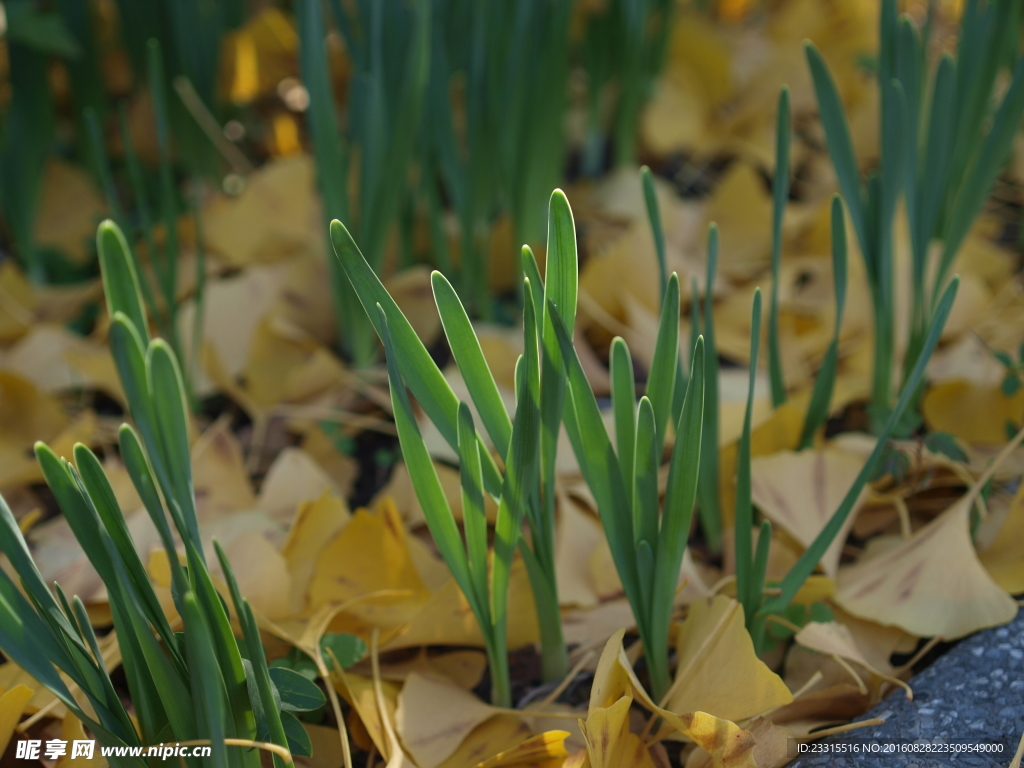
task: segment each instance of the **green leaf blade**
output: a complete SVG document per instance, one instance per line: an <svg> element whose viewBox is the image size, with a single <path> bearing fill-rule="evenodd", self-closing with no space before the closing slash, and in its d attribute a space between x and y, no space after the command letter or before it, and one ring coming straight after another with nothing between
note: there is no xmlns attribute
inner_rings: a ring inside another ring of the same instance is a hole
<svg viewBox="0 0 1024 768"><path fill-rule="evenodd" d="M769 346L769 367L773 407L777 408L786 401L786 388L782 365L779 332L779 289L784 215L790 191L790 153L791 131L790 99L788 86L783 86L778 98L776 133L776 163L772 186L773 199L771 268L772 286L770 301L768 330Z"/></svg>
<svg viewBox="0 0 1024 768"><path fill-rule="evenodd" d="M804 45L805 54L811 73L822 123L825 129L829 153L836 171L843 198L849 210L854 229L864 253L870 253L869 243L859 169L843 106L834 82L822 56L813 43L806 41Z"/></svg>
<svg viewBox="0 0 1024 768"><path fill-rule="evenodd" d="M430 532L442 556L478 618L485 615L474 590L464 545L431 458L419 430L399 370L389 322L382 307L378 306L378 317L387 360L392 402L402 453Z"/></svg>
<svg viewBox="0 0 1024 768"><path fill-rule="evenodd" d="M750 612L754 597L751 529L753 525L751 474L751 440L753 405L760 341L762 301L759 287L754 293L752 312L748 389L742 434L738 445L735 512L735 549L737 593L746 610Z"/></svg>
<svg viewBox="0 0 1024 768"><path fill-rule="evenodd" d="M131 321L142 340L143 344L148 344L149 338L148 320L139 285L139 281L126 239L117 224L108 220L101 223L97 231L97 246L103 283L109 313L112 318L116 312L122 312Z"/></svg>
<svg viewBox="0 0 1024 768"><path fill-rule="evenodd" d="M668 280L666 292L663 298L658 332L655 344L653 360L647 383L646 391L652 407L655 420L656 440L659 446L663 445L668 422L671 417L678 365L680 301L679 282L678 275L674 272Z"/></svg>
<svg viewBox="0 0 1024 768"><path fill-rule="evenodd" d="M650 400L645 396L640 399L636 433L636 449L634 470L633 527L633 536L634 546L638 546L645 541L652 547L657 540L659 508L658 470L660 464L661 452L658 442L656 417Z"/></svg>
<svg viewBox="0 0 1024 768"><path fill-rule="evenodd" d="M490 605L487 593L488 581L487 558L487 524L484 507L484 493L478 441L470 409L465 403L460 403L459 418L460 480L467 553L470 578L480 606L489 615Z"/></svg>
<svg viewBox="0 0 1024 768"><path fill-rule="evenodd" d="M451 349L471 397L496 448L503 460L507 453L512 430L512 424L469 317L451 285L440 272L434 271L430 277L436 305Z"/></svg>
<svg viewBox="0 0 1024 768"><path fill-rule="evenodd" d="M383 321L387 322L396 356L395 366L427 415L453 449L458 450L457 423L458 399L407 319L363 256L349 232L339 220L331 222L331 238L334 250L357 296L378 334L382 338ZM481 452L486 487L496 497L501 490L501 475L489 453L485 450Z"/></svg>
<svg viewBox="0 0 1024 768"><path fill-rule="evenodd" d="M626 491L628 498L633 499L633 469L635 452L637 395L632 361L628 347L622 337L614 337L610 349L610 363L612 398L616 435L616 448L622 474L626 483Z"/></svg>
<svg viewBox="0 0 1024 768"><path fill-rule="evenodd" d="M871 454L835 513L786 575L780 585L781 593L766 604L759 612L763 615L780 612L787 607L800 588L813 571L852 510L861 491L871 476L894 428L914 396L922 379L926 365L938 343L952 308L960 279L954 278L943 294L930 323L922 351L892 412Z"/></svg>

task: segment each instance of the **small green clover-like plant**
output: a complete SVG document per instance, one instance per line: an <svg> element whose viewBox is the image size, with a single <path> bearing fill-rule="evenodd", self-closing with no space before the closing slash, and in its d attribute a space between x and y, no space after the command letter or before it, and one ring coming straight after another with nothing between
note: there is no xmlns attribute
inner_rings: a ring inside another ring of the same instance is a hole
<svg viewBox="0 0 1024 768"><path fill-rule="evenodd" d="M289 650L287 655L270 662L268 666L270 669L279 668L287 668L300 674L312 681L316 680L319 676L319 672L316 664L311 657L299 649L294 647Z"/></svg>
<svg viewBox="0 0 1024 768"><path fill-rule="evenodd" d="M321 696L317 698L312 689L320 690L313 684L320 676L320 671L314 659L298 648L292 646L287 655L269 663L271 677L282 700L282 709L292 713L302 722L321 723L324 717L326 700ZM346 633L329 633L322 636L320 643L321 656L327 670L335 669L335 659L342 669L348 669L365 656L368 647L359 637ZM286 689L291 692L298 684L289 682L289 677L280 677L283 673L276 670L284 670L289 673L297 674L309 681L313 688L305 686L303 698L286 696ZM305 740L297 739L291 750L295 754L307 756ZM295 724L289 724L287 717L282 716L286 731L290 735Z"/></svg>
<svg viewBox="0 0 1024 768"><path fill-rule="evenodd" d="M895 484L903 482L909 475L913 465L914 447L902 448L897 443L889 442L883 448L876 466L869 480L874 482L888 478ZM960 463L968 463L968 456L952 434L937 431L929 433L920 439L919 445L933 453L941 455Z"/></svg>
<svg viewBox="0 0 1024 768"><path fill-rule="evenodd" d="M1001 391L1007 397L1012 397L1024 387L1024 343L1022 343L1016 360L1008 353L1002 350L992 350L992 354L1006 370L1001 385Z"/></svg>
<svg viewBox="0 0 1024 768"><path fill-rule="evenodd" d="M943 455L956 462L965 464L969 462L969 457L953 435L949 433L940 431L937 431L928 433L923 439L923 446L933 453Z"/></svg>
<svg viewBox="0 0 1024 768"><path fill-rule="evenodd" d="M887 443L881 452L878 462L871 475L870 482L876 482L887 477L897 484L903 481L910 472L912 462L910 456L891 443Z"/></svg>
<svg viewBox="0 0 1024 768"><path fill-rule="evenodd" d="M368 649L364 641L359 637L346 633L327 633L321 639L320 646L324 662L328 669L333 669L335 658L342 669L348 669L362 659L366 654Z"/></svg>
<svg viewBox="0 0 1024 768"><path fill-rule="evenodd" d="M308 733L302 723L305 714L322 711L326 703L326 697L319 687L305 675L288 667L278 666L271 666L269 670L270 679L274 688L275 700L280 702L280 718L288 739L289 749L293 755L308 757L312 755L312 744ZM271 734L264 718L258 725L258 740L267 740Z"/></svg>

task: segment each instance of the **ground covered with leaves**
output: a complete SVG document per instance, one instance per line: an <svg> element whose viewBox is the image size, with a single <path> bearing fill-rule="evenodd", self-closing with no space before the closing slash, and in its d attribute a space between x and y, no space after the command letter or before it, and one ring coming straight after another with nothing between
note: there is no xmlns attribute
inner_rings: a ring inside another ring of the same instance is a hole
<svg viewBox="0 0 1024 768"><path fill-rule="evenodd" d="M296 762L316 768L353 764L420 768L634 766L780 766L788 762L787 739L815 738L857 719L887 694L912 696L913 673L953 641L1014 619L1024 587L1024 450L1024 288L1019 278L1024 139L955 257L959 289L920 396L833 543L783 616L768 624L763 651L756 654L737 593L731 534L718 551L696 527L682 563L671 635L673 684L661 701L653 701L633 615L602 530L596 502L564 433L557 462L555 564L570 674L559 682L542 683L538 625L527 567L517 557L509 574L508 629L514 710L492 706L483 634L435 546L399 448L385 369L351 366L339 355L315 162L304 147L295 23L270 6L241 28L225 78L240 97L258 105L265 128L258 167L242 169L223 190L203 193L199 228L190 214L176 222L181 254L176 289L182 355L194 361L191 457L198 519L205 542L218 539L254 612L271 667L286 667L334 689L340 700L300 714L314 751ZM747 409L754 289L779 292L778 328L786 402L774 405L767 366L756 372L750 410L751 496L757 511L773 524L764 582L769 596L836 510L876 445L870 429L873 320L869 281L851 229L846 305L838 331L838 369L826 423L809 449L799 450L807 403L836 326L830 217L836 183L800 43L810 38L824 54L845 104L856 154L867 168L879 158L879 100L869 57L878 47L876 2L789 0L748 16L747 3L723 3L718 15L682 12L671 33L666 64L638 126L640 157L653 168L668 271L678 273L681 292L680 340L691 337L691 306L711 298L719 371L718 495L724 531L733 530L739 445ZM59 511L30 450L38 439L67 457L80 442L97 452L164 609L177 621L168 559L116 446L127 400L110 351L100 280L41 287L9 257L0 261L0 485L45 580L82 599L111 671L121 662L106 589ZM628 343L641 385L654 362L663 288L637 167L618 166L596 177L579 174L575 154L564 188L574 214L580 266L575 342L587 378L602 405L612 393L608 346L616 335ZM494 320L474 325L505 406L516 405L516 361L524 347L517 316L518 253L510 220L500 217L486 235ZM53 158L46 167L36 225L38 240L80 266L90 258L87 243L110 208L84 168ZM73 738L84 731L59 700L10 660L0 665L0 741L6 766L18 739ZM445 341L425 262L398 269L406 253L397 236L388 243L383 282L462 400L470 397ZM780 83L789 84L794 136L778 284L770 281L776 97ZM904 358L913 284L906 215L895 220L895 356ZM425 416L419 425L456 521L463 521L458 456ZM141 156L156 157L144 105L128 112ZM707 296L706 232L711 221L721 232L717 280ZM411 252L429 249L428 222L416 220ZM446 214L446 240L458 255L458 222ZM199 257L203 311L195 323ZM492 524L498 511L488 495L484 512Z"/></svg>

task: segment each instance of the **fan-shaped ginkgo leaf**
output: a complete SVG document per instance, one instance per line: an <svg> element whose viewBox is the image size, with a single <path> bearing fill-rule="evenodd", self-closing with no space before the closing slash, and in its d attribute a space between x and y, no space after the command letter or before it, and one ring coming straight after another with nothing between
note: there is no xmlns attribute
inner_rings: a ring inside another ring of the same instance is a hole
<svg viewBox="0 0 1024 768"><path fill-rule="evenodd" d="M863 459L850 453L831 449L820 451L784 451L752 460L751 485L753 502L771 521L784 529L805 547L809 546L838 508L863 466ZM859 501L822 558L821 564L828 575L835 575L846 536L854 521Z"/></svg>
<svg viewBox="0 0 1024 768"><path fill-rule="evenodd" d="M907 539L839 572L836 602L849 613L887 625L898 626L913 634L924 637L939 636L949 639L959 638L978 630L1007 623L1017 614L1017 604L992 579L979 561L969 535L970 494Z"/></svg>
<svg viewBox="0 0 1024 768"><path fill-rule="evenodd" d="M619 630L606 644L596 670L591 690L589 712L610 707L624 697L630 698L658 717L668 726L692 740L711 754L716 768L755 768L752 752L754 745L753 737L734 723L703 712L674 713L654 703L637 678L623 647L624 630Z"/></svg>
<svg viewBox="0 0 1024 768"><path fill-rule="evenodd" d="M582 727L586 739L591 768L657 768L643 740L636 734L630 732L629 713L633 700L629 695L623 695L610 707L600 707L592 710Z"/></svg>
<svg viewBox="0 0 1024 768"><path fill-rule="evenodd" d="M833 621L831 622L812 622L805 625L795 637L797 643L812 650L850 662L867 671L874 678L896 684L904 688L908 699L912 698L911 690L904 682L873 667L859 647L849 629L841 623Z"/></svg>
<svg viewBox="0 0 1024 768"><path fill-rule="evenodd" d="M1024 484L1022 484L1011 502L1010 508L998 532L991 544L980 553L980 561L997 584L1010 594L1018 594L1024 591L1024 548L1020 545L1024 534Z"/></svg>
<svg viewBox="0 0 1024 768"><path fill-rule="evenodd" d="M745 627L742 606L735 600L720 595L710 599L694 601L689 608L689 615L678 629L676 642L677 660L676 678L665 706L672 711L702 711L727 720L743 720L792 702L792 695L785 683L758 658L749 634Z"/></svg>

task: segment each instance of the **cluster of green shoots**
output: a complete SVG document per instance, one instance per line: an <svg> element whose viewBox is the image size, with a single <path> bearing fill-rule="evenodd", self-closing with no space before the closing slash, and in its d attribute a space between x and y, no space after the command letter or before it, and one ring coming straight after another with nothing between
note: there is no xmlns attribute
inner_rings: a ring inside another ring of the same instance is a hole
<svg viewBox="0 0 1024 768"><path fill-rule="evenodd" d="M762 303L760 289L756 289L752 308L748 395L743 429L738 446L733 542L736 561L737 597L744 607L745 622L757 650L765 649L767 620L786 611L845 523L866 483L871 480L890 440L919 390L927 363L937 345L955 299L959 279L952 278L938 297L897 403L887 413L873 451L834 514L782 580L772 598L766 597L765 581L771 535L771 522L762 519L755 543L752 533L755 521L751 490L751 435L754 392L761 339ZM698 506L705 540L712 551L720 551L722 530L719 488L718 368L712 302L718 250L718 235L714 225L709 228L704 313L700 311L696 281L692 283L691 330L694 339L703 332L705 364L703 447L699 458ZM846 297L847 242L842 199L834 194L831 206L831 235L835 312L833 333L812 387L798 445L800 450L811 449L830 412L833 391L838 372L840 332ZM776 167L773 185L772 285L768 324L768 363L773 407L778 408L788 400L782 366L778 322L783 215L789 194L790 120L789 91L784 86L778 100L776 132ZM643 170L645 197L663 280L665 271L664 240L650 171Z"/></svg>
<svg viewBox="0 0 1024 768"><path fill-rule="evenodd" d="M203 315L203 299L205 284L205 253L198 207L192 206L197 230L196 279L192 336L192 358L186 361L180 336L178 316L181 305L178 297L180 250L178 239L178 199L170 153L170 135L163 63L159 42L154 37L147 45L147 73L153 109L159 159L157 218L150 204L145 175L134 146L128 124L127 110L123 102L118 107L118 119L125 163L132 190L137 225L132 228L119 196L97 113L93 108L87 108L85 115L94 166L113 219L123 231L134 232L137 241L144 243L151 274L135 252L130 252L138 282L148 313L162 337L166 339L185 368L183 372L187 391L192 392L198 366ZM154 231L156 220L163 226L163 247L158 246Z"/></svg>
<svg viewBox="0 0 1024 768"><path fill-rule="evenodd" d="M134 716L134 721L111 679L85 606L76 595L69 600L57 584L51 592L35 565L11 511L0 498L0 546L20 580L23 591L0 570L0 650L53 693L106 746L152 746L164 743L204 743L212 746L209 758L185 758L191 768L259 767L261 748L271 751L278 767L312 751L309 737L295 713L318 709L326 701L318 686L291 668L268 668L254 613L241 594L223 550L214 545L243 637L234 636L228 606L216 588L200 538L191 470L185 389L177 356L165 340L150 337L147 311L130 251L118 225L105 221L96 235L110 320L110 345L135 426L123 425L119 432L120 456L160 537L170 568L172 598L180 623L169 620L141 559L100 459L86 445L75 445L72 463L39 442L35 450L43 475L75 537L106 587ZM114 765L143 768L144 757L110 757ZM84 695L89 707L78 704L74 690ZM184 547L184 562L180 561L175 539Z"/></svg>
<svg viewBox="0 0 1024 768"><path fill-rule="evenodd" d="M678 275L666 275L658 334L644 395L638 400L632 362L626 342L616 337L609 350L615 439L607 433L597 402L574 347L572 333L578 283L574 224L566 197L557 189L550 197L546 273L542 280L531 250L524 246L524 351L516 366L516 411L509 416L465 308L448 281L438 271L433 274L434 297L452 353L502 469L478 432L469 405L459 399L340 221L332 221L332 241L340 263L385 346L396 423L403 455L432 535L480 625L490 665L493 701L505 707L511 703L506 641L507 597L513 558L518 550L527 568L535 598L545 679L556 680L566 672L553 553L556 449L559 430L564 427L597 506L612 556L642 640L653 693L659 698L671 686L668 641L675 596L695 503L699 499L705 536L722 530L719 509L705 507L709 487L718 488L718 466L703 459L718 453L717 412L717 368L710 297L707 301L703 337L694 332L689 375L683 377L679 351L680 293ZM750 439L753 392L761 330L761 296L756 292L753 311L749 398L739 452L735 535L738 591L755 645L760 647L767 617L786 609L841 528L872 471L895 423L923 375L924 365L937 343L956 292L954 280L938 304L919 362L871 457L828 524L783 580L779 594L766 602L763 592L771 524L763 522L755 556L751 543ZM412 410L406 387L459 457L465 537L460 533ZM812 397L805 430L813 437L827 413L831 386ZM649 170L643 180L663 272L663 238ZM837 273L845 275L845 246L839 198L833 202ZM499 508L489 569L484 494L489 492ZM666 443L673 437L665 495L659 494L658 475ZM713 225L709 234L708 297L713 286L718 236Z"/></svg>
<svg viewBox="0 0 1024 768"><path fill-rule="evenodd" d="M564 425L599 508L617 568L638 620L657 690L664 692L669 685L668 628L695 495L703 408L703 346L699 339L679 421L672 426L687 436L675 443L665 514L659 522L658 470L672 412L678 362L679 285L673 274L659 332L657 361L644 396L638 403L629 352L621 338L613 344L612 358L618 455L613 447L572 341L578 283L575 230L567 199L557 189L550 198L545 276L542 280L531 250L524 246L524 352L516 366L516 410L513 418L508 414L466 311L448 281L438 271L432 275L435 299L451 349L488 437L504 467L503 473L476 429L469 406L458 399L406 319L367 264L342 223L332 223L334 248L364 307L371 313L385 346L398 431L404 457L432 535L479 622L489 657L494 702L506 706L512 703L505 641L509 576L516 551L521 553L535 595L545 680L557 680L567 672L567 656L562 635L554 560L556 453L560 428ZM460 458L465 542L460 535L407 399L406 385ZM498 505L495 541L489 570L483 493L490 493Z"/></svg>
<svg viewBox="0 0 1024 768"><path fill-rule="evenodd" d="M595 173L601 170L606 122L600 107L608 90L617 94L611 120L618 158L625 163L634 155L639 114L661 64L670 27L671 4L661 0L610 3L602 12L591 12L577 57L571 36L573 4L570 0L435 0L427 4L388 0L347 3L321 0L298 1L302 77L310 93L309 128L326 216L345 220L372 268L380 272L393 231L403 267L416 260L413 231L416 220L426 220L433 263L460 286L470 316L492 317L494 310L489 278L491 231L501 215L509 217L515 242L534 242L543 236L545 195L560 182L566 156L565 122L571 72L576 58L589 74L591 111L588 167ZM341 351L360 366L373 362L377 350L372 332L335 264L331 265ZM343 121L336 113L326 51L328 17L342 34L354 68ZM442 215L446 203L458 223L457 262Z"/></svg>
<svg viewBox="0 0 1024 768"><path fill-rule="evenodd" d="M345 131L341 131L335 107L327 55L326 27L322 0L301 0L296 5L300 42L301 73L310 95L309 129L327 224L330 217L339 213L352 223L377 270L381 267L391 227L401 207L407 203L405 181L418 137L417 129L427 81L430 37L430 4L363 0L352 5L359 11L354 15L338 0L329 3L334 19L344 34L354 71L348 98L348 119ZM370 327L351 296L335 264L330 264L340 348L353 361L364 365L375 353ZM354 196L349 191L350 166L357 158L359 183Z"/></svg>
<svg viewBox="0 0 1024 768"><path fill-rule="evenodd" d="M440 2L433 4L331 0L328 6L354 60L349 117L341 133L328 78L325 18L320 0L299 0L303 76L310 93L310 127L326 215L341 214L353 227L330 223L339 326L345 350L358 363L374 360L374 330L385 348L395 418L403 455L435 543L479 623L488 656L494 703L511 705L507 642L508 594L515 554L524 562L536 604L544 679L557 680L568 672L554 565L558 434L564 428L591 492L644 648L652 693L659 699L671 686L669 635L680 572L696 509L708 548L719 552L724 533L719 495L719 376L712 301L718 251L717 229L709 228L703 308L693 282L688 367L679 351L680 284L666 268L665 242L650 171L642 179L660 270L662 303L653 361L639 399L628 346L616 337L609 351L615 433L609 434L573 343L578 285L577 237L568 200L557 190L549 197L544 277L529 247L522 248L523 352L515 369L516 411L506 409L469 316L486 313L485 227L501 207L511 212L518 241L531 240L542 198L565 153L561 127L567 70L568 2ZM162 253L153 242L152 219L129 141L126 156L155 281L152 287L115 223L103 223L96 239L111 322L110 343L135 426L119 430L120 455L166 549L181 632L167 619L138 554L98 457L79 444L70 463L40 444L36 449L43 473L74 533L107 587L138 729L116 693L82 602L44 584L9 508L0 503L0 544L21 580L24 594L0 572L0 649L55 693L107 745L140 745L208 739L213 767L259 763L258 751L224 749L230 743L269 747L278 761L310 750L296 713L323 705L320 689L289 666L267 667L252 609L239 594L229 563L217 549L243 639L233 635L228 607L216 591L200 539L189 459L187 392L176 352L174 198L159 48L151 44L139 61L148 61L160 146L160 213L168 233ZM738 450L734 536L738 595L755 648L764 649L768 618L786 610L841 528L917 394L957 292L950 266L1001 165L1024 107L1024 62L991 121L986 119L995 78L1011 47L998 14L1020 12L1004 0L967 3L957 61L945 56L935 73L929 110L924 108L925 42L908 19L897 20L894 0L884 0L881 26L882 164L862 186L838 95L819 54L809 45L807 54L840 187L868 269L875 309L875 448L841 504L775 590L765 590L771 524L762 520L755 542L751 487L751 419L761 336L761 294L754 294L747 408ZM440 271L431 276L434 295L447 339L474 406L461 402L378 277L393 222L413 220L417 199L426 200L437 254L447 253L439 217L441 188L448 192L462 229L461 283L468 307ZM621 109L634 115L661 53L646 40L655 18L667 26L666 3L610 4L629 23L591 35L623 35L615 77L625 78ZM899 198L906 199L915 269L912 340L896 402L892 405L893 222ZM836 196L831 209L836 316L834 332L810 398L799 447L811 448L828 415L837 370L846 281L846 241L842 201ZM779 102L768 339L772 402L777 408L787 397L780 357L778 291L783 211L789 190L789 102L785 89ZM460 531L417 423L407 389L459 457L463 527ZM116 218L123 223L95 117L88 117L95 162ZM462 76L468 126L460 137L450 122L449 88ZM187 54L177 46L176 66L199 80L209 75L209 56ZM5 204L17 179L9 153L0 155L0 178ZM132 29L144 29L148 16L127 0L118 4ZM177 25L196 20L203 2L188 0L172 17ZM488 494L498 509L492 546L484 510ZM13 110L4 147L28 125ZM420 160L422 190L405 184L414 157ZM79 706L59 670L87 697L92 713ZM657 475L668 450L667 490L661 495ZM359 186L350 200L350 163L358 160ZM934 270L927 264L932 240L942 243ZM16 66L12 43L12 77L30 77L31 67ZM150 338L150 315L169 341ZM506 86L514 98L496 104L492 96ZM25 98L27 79L13 86L14 100Z"/></svg>
<svg viewBox="0 0 1024 768"><path fill-rule="evenodd" d="M565 196L556 190L550 204L546 280L542 281L531 251L524 247L524 353L516 367L517 403L514 418L507 411L464 306L446 278L436 271L432 278L435 299L449 343L482 424L504 466L503 472L479 434L467 405L461 403L409 323L361 253L347 229L338 221L332 222L331 235L336 253L357 295L385 345L396 421L403 454L433 537L479 622L490 662L494 702L508 707L511 695L506 646L507 596L513 556L518 548L526 564L534 595L542 640L543 673L546 679L560 679L567 671L567 656L562 636L554 561L555 462L558 434L565 409L566 388L556 327L564 331L574 323L577 288L576 240L572 216ZM406 385L460 458L465 536L463 543L407 398ZM489 577L484 492L499 501L493 559ZM524 519L532 533L528 542L521 534Z"/></svg>
<svg viewBox="0 0 1024 768"><path fill-rule="evenodd" d="M60 254L36 243L34 227L45 163L56 146L65 154L73 149L102 185L106 181L93 149L97 135L91 123L105 124L110 108L103 73L103 54L111 42L99 27L99 17L89 3L67 0L45 5L30 0L12 0L4 4L11 98L0 116L0 205L19 259L33 282L64 282L89 277ZM116 0L120 38L138 81L149 85L153 97L173 82L183 98L166 100L159 108L158 142L163 156L172 132L176 150L191 175L216 175L224 168L223 143L216 120L225 112L217 97L221 49L225 35L245 22L246 4L240 0L157 0L141 3L130 0ZM76 140L74 147L62 145L50 72L53 61L60 61L67 73ZM162 53L158 87L153 81L151 41L156 41ZM137 173L127 158L133 188L137 185Z"/></svg>
<svg viewBox="0 0 1024 768"><path fill-rule="evenodd" d="M953 277L937 304L921 346L921 353L907 378L907 384L889 415L868 458L838 507L812 542L782 579L774 596L766 597L765 582L772 531L771 522L765 518L761 521L756 542L753 541L754 513L752 502L751 424L761 332L762 301L759 288L755 293L752 307L750 360L748 392L743 428L738 447L734 541L737 598L743 606L746 625L757 651L764 650L767 622L771 616L782 614L790 605L802 586L811 575L850 515L864 486L872 479L890 438L922 382L925 368L938 343L954 302L959 280ZM805 420L803 451L811 447L817 426L807 441L808 428L816 422L820 424L827 412L831 383L826 394L819 378L814 388ZM841 203L836 198L833 205L833 241L844 242ZM828 365L835 344L834 340L823 365Z"/></svg>
<svg viewBox="0 0 1024 768"><path fill-rule="evenodd" d="M703 333L708 354L705 399L707 403L698 489L700 517L708 546L714 552L721 552L722 532L719 488L718 365L712 300L718 256L718 232L713 224L709 229L707 249L706 296L702 314L696 278L692 282L691 323L692 336ZM779 328L779 293L783 216L789 195L790 177L790 145L791 139L789 90L783 86L778 101L776 132L776 166L772 188L773 196L771 273L772 279L768 321L768 367L770 378L772 406L777 408L786 402L788 394L782 367ZM840 332L846 297L847 257L845 226L840 197L835 195L831 207L833 272L836 310L833 335L816 377L800 438L800 449L809 448L828 416L835 382L838 373ZM662 274L665 270L664 241L651 173L646 169L642 172L646 202ZM756 357L751 363L751 370L756 369Z"/></svg>
<svg viewBox="0 0 1024 768"><path fill-rule="evenodd" d="M873 429L878 434L892 409L895 357L894 221L900 199L905 200L910 237L913 288L908 347L898 392L911 385L911 373L923 352L928 328L949 283L953 262L1005 161L1024 112L1024 56L1015 61L1023 6L1014 0L967 0L960 23L957 56L943 54L931 77L927 55L934 3L922 33L908 16L898 17L896 0L883 0L880 18L880 48L877 70L880 104L880 166L862 183L842 103L822 56L810 42L805 47L829 151L863 258L872 295L874 327L874 364L870 405ZM1013 64L1012 80L998 105L992 104L998 76L1006 64Z"/></svg>
<svg viewBox="0 0 1024 768"><path fill-rule="evenodd" d="M655 78L662 68L670 33L674 3L669 0L611 0L603 12L589 15L583 38L583 57L588 75L588 133L583 155L584 172L594 176L601 167L606 135L611 135L617 165L634 164L637 145L636 132L640 122L641 111L649 96ZM617 101L608 126L603 124L602 116L608 91L614 89Z"/></svg>
<svg viewBox="0 0 1024 768"><path fill-rule="evenodd" d="M479 621L488 651L496 702L508 705L509 686L505 639L508 576L515 551L521 552L535 592L545 676L552 680L565 670L551 544L554 521L554 450L563 424L598 508L612 556L637 623L655 696L670 687L668 636L676 584L696 502L705 539L713 552L721 548L722 520L719 498L718 366L712 300L718 249L717 228L709 227L704 312L693 280L690 372L686 376L679 353L679 277L667 274L664 239L651 173L644 168L642 179L661 274L662 312L645 394L638 402L632 362L624 340L614 339L609 354L616 439L609 437L574 348L571 331L577 288L575 241L567 200L556 190L549 205L547 275L542 281L529 248L524 248L524 353L516 368L517 399L514 419L507 414L465 309L447 280L438 272L433 277L435 298L448 340L477 412L506 471L502 473L477 433L469 406L460 402L342 224L332 222L334 250L385 346L401 446L433 536ZM751 421L761 333L761 294L754 293L748 401L738 451L734 537L738 596L756 649L765 647L767 619L786 610L843 526L899 424L919 392L926 363L936 347L955 298L958 280L943 277L924 317L897 402L885 408L876 446L833 516L768 598L765 580L772 524L763 520L755 543L751 482ZM810 396L799 448L810 449L828 416L838 368L840 331L846 292L846 237L842 202L837 194L832 201L832 245L836 308L833 334ZM782 218L789 191L789 91L782 89L778 108L776 172L773 187L772 290L768 334L772 402L777 408L787 399L778 332L778 287L782 245ZM460 458L465 528L463 542L410 408L406 385ZM488 578L483 493L498 501L497 534ZM667 440L674 436L664 499L658 492L657 475ZM815 51L807 48L820 93ZM987 174L995 160L975 161ZM823 115L832 142L831 115Z"/></svg>
<svg viewBox="0 0 1024 768"><path fill-rule="evenodd" d="M493 316L489 274L492 229L503 216L510 220L515 242L534 242L543 236L545 194L559 183L567 156L566 118L573 69L587 71L589 117L583 169L592 176L603 171L607 137L612 137L617 163L633 160L639 115L663 62L672 19L672 4L665 0L617 1L587 12L582 36L573 36L573 0L356 0L296 0L301 76L309 93L308 127L327 224L335 216L347 222L372 266L379 271L396 233L401 267L421 258L413 232L418 221L428 223L430 258L460 285L471 316ZM88 9L73 0L58 2L54 10L41 10L30 0L8 3L12 98L0 121L0 202L19 257L34 282L88 278L88 271L35 244L33 229L44 165L57 140L55 105L46 73L54 58L62 60L71 80L78 153L104 191L113 217L126 232L140 230L154 269L156 286L143 276L143 295L159 329L183 361L173 294L178 257L172 221L179 204L169 146L190 179L211 178L250 166L223 136L218 124L236 114L217 97L222 38L245 22L245 4L239 0L117 1L118 25L138 83L147 85L155 106L159 156L156 217L147 202L148 182L128 137L123 107L119 113L126 175L133 193L133 207L122 208L103 142L103 128L112 112L100 70L106 45ZM339 350L357 365L372 364L376 353L373 331L333 260L329 260ZM329 27L340 32L351 67L343 116L337 112L327 54ZM153 241L152 224L159 219L167 236L162 255ZM458 223L457 255L449 240L445 207Z"/></svg>
<svg viewBox="0 0 1024 768"><path fill-rule="evenodd" d="M768 323L768 364L772 405L776 409L787 401L787 390L783 370L779 329L779 292L782 249L782 224L790 187L790 160L791 120L788 88L784 86L779 94L776 127L776 166L772 189L773 197L771 275L772 279ZM828 417L834 387L838 372L840 335L846 300L847 262L847 237L842 202L839 195L833 195L830 213L833 278L835 305L833 334L816 376L798 447L805 449L812 446L815 436Z"/></svg>

